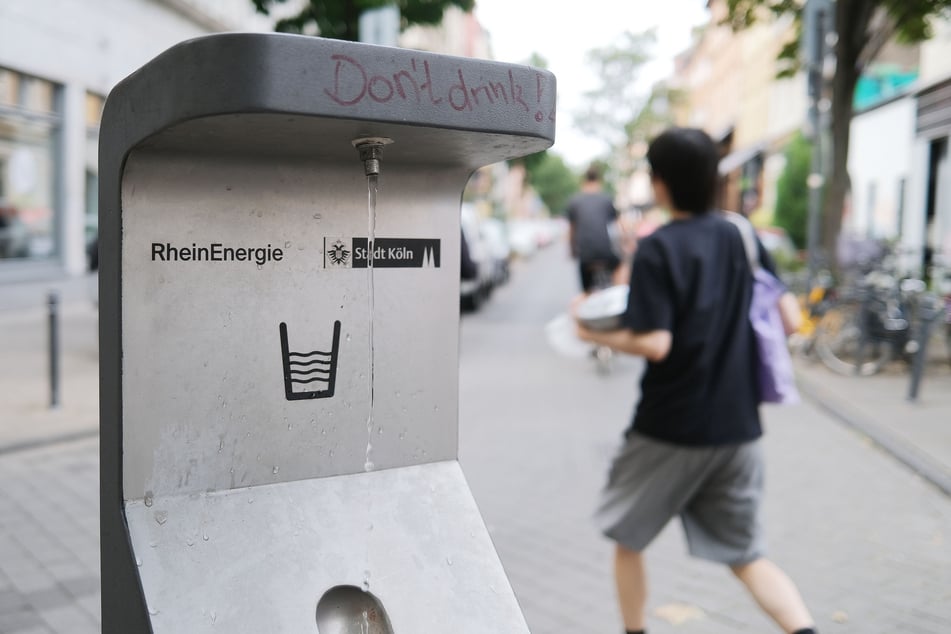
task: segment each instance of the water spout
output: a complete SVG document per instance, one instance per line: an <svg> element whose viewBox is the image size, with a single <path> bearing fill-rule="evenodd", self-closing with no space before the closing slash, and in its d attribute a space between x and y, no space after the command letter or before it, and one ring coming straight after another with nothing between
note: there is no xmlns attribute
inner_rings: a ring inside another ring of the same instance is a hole
<svg viewBox="0 0 951 634"><path fill-rule="evenodd" d="M352 143L359 153L360 160L364 162L365 169L365 173L368 177L379 175L380 171L380 159L382 155L383 146L393 143L393 140L385 137L367 137L353 140Z"/></svg>

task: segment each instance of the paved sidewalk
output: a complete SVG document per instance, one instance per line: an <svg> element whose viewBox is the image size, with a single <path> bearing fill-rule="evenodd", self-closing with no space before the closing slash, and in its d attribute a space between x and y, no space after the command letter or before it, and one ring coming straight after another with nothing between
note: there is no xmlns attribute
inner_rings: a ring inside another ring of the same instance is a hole
<svg viewBox="0 0 951 634"><path fill-rule="evenodd" d="M838 420L856 429L941 490L951 497L951 362L944 355L945 350L936 350L927 367L915 401L909 400L910 375L907 366L900 362L894 363L880 374L869 377L840 376L830 371L818 362L796 359L798 381L804 397L819 405Z"/></svg>
<svg viewBox="0 0 951 634"><path fill-rule="evenodd" d="M0 397L0 453L59 440L94 436L98 430L98 314L94 299L94 277L85 277L52 284L40 283L0 286ZM908 401L909 375L905 366L898 362L874 377L848 377L836 375L817 362L796 359L799 382L804 397L816 403L841 422L857 429L941 490L951 496L951 364L941 357L943 351L937 351L927 369L916 402ZM47 294L53 288L61 295L61 388L59 408L50 408Z"/></svg>
<svg viewBox="0 0 951 634"><path fill-rule="evenodd" d="M576 278L552 257L530 265L555 272L546 283L523 283L519 274L478 314L463 320L461 337L460 460L533 634L621 632L611 575L611 544L599 535L590 518L611 457L630 415L640 369L639 360L621 356L610 376L598 376L588 359L564 359L551 351L539 326L565 308L563 300L553 302L548 286ZM941 634L951 631L951 552L947 547L951 499L807 398L802 405L764 408L767 495L764 510L770 555L797 581L823 633L891 634L898 632ZM686 554L680 524L672 521L647 553L650 590L648 629L653 634L724 634L777 632L725 568L693 559ZM843 402L861 397L867 387L829 391ZM820 384L825 382L820 368L805 368Z"/></svg>
<svg viewBox="0 0 951 634"><path fill-rule="evenodd" d="M47 443L60 439L95 436L98 432L98 310L88 291L95 278L82 278L56 284L40 283L0 286L0 414L0 454L24 447ZM47 297L51 287L59 293L60 388L58 406L52 407L49 348L49 314Z"/></svg>
<svg viewBox="0 0 951 634"><path fill-rule="evenodd" d="M796 361L805 404L789 408L773 408L767 413L768 447L777 485L770 499L770 532L778 556L805 590L827 632L949 631L951 616L946 606L949 563L946 541L951 475L951 366L931 365L916 403L907 402L908 377L899 364L878 377L837 377L819 364ZM98 315L84 278L62 286L62 391L60 408L48 408L46 284L0 289L0 630L20 634L98 632ZM578 615L599 613L613 628L613 594L608 575L608 545L592 536L587 496L573 499L568 490L597 488L628 405L633 368L621 366L609 395L624 394L618 413L612 410L601 430L552 425L557 414L579 421L565 397L571 385L532 384L544 377L545 367L519 365L514 355L505 373L492 372L492 383L517 379L528 393L511 395L507 417L491 416L473 404L486 393L505 394L504 386L470 385L461 396L473 422L462 429L463 464L533 632L590 631ZM684 559L678 526L669 527L651 558L657 610L653 616L657 632L771 632L724 570ZM527 340L538 336L537 327L489 320L480 327L468 322L467 379L472 376L479 337L509 337L508 350L523 350ZM570 380L595 380L587 367ZM546 398L552 417L538 412L540 398ZM871 441L857 444L851 426ZM800 497L803 490L822 491L806 500ZM564 439L553 452L553 438Z"/></svg>

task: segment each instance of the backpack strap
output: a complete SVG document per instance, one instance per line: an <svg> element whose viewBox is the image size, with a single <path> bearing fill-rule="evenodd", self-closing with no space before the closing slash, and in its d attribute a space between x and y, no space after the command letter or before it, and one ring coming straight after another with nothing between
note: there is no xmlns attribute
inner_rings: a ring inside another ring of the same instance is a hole
<svg viewBox="0 0 951 634"><path fill-rule="evenodd" d="M740 233L751 269L754 273L761 268L755 231L754 227L748 219L740 214L732 211L722 210L721 215L736 227Z"/></svg>

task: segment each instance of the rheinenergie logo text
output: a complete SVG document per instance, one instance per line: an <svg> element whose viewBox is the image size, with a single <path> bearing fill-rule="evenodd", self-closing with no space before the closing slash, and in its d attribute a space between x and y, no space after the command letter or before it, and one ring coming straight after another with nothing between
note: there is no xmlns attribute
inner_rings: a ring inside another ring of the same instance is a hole
<svg viewBox="0 0 951 634"><path fill-rule="evenodd" d="M263 247L238 247L225 245L221 243L213 243L203 246L193 243L189 246L174 246L170 243L164 243L152 242L151 247L151 260L163 262L252 262L260 266L270 262L281 262L285 254L282 249L268 244Z"/></svg>

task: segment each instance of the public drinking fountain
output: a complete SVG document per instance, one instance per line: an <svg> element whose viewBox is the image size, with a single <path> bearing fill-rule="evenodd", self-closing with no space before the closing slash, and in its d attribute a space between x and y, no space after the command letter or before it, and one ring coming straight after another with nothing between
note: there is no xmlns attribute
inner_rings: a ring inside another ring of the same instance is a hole
<svg viewBox="0 0 951 634"><path fill-rule="evenodd" d="M555 79L550 73L530 67L308 37L271 34L224 34L189 41L169 49L115 87L107 101L102 121L100 151L101 525L102 631L108 634L232 632L401 634L527 632L527 628L457 460L460 198L468 177L477 167L543 150L554 140Z"/></svg>

